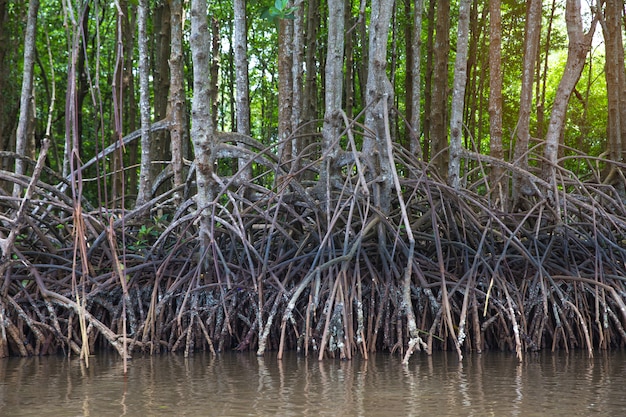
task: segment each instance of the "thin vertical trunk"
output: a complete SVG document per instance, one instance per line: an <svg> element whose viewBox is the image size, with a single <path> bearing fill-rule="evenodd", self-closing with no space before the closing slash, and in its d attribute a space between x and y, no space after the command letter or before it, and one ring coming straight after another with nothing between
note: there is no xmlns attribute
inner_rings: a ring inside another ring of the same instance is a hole
<svg viewBox="0 0 626 417"><path fill-rule="evenodd" d="M541 54L538 54L538 65L537 88L538 92L536 100L537 118L537 137L542 138L545 133L545 108L548 71L548 66L551 44L552 30L553 22L557 4L555 0L553 0L550 14L546 31L546 43L544 48L543 63L541 71L541 79L539 76L539 70Z"/></svg>
<svg viewBox="0 0 626 417"><path fill-rule="evenodd" d="M211 41L211 51L210 74L210 100L212 123L215 129L218 125L219 101L219 82L220 60L220 43L219 22L214 16L211 20L211 28L212 32Z"/></svg>
<svg viewBox="0 0 626 417"><path fill-rule="evenodd" d="M294 9L292 52L292 95L291 126L292 132L297 131L302 121L303 93L303 68L304 46L304 9L301 4ZM300 150L297 146L297 142L294 138L292 142L294 157Z"/></svg>
<svg viewBox="0 0 626 417"><path fill-rule="evenodd" d="M328 7L329 12L327 29L328 35L328 47L325 70L325 112L322 132L323 136L322 151L325 163L323 176L332 176L331 168L339 148L339 137L342 126L341 106L342 102L343 84L344 50L344 43L345 5L344 0L328 0Z"/></svg>
<svg viewBox="0 0 626 417"><path fill-rule="evenodd" d="M154 95L154 104L155 120L161 120L169 116L168 111L168 98L170 87L169 62L171 38L171 18L169 2L158 2L154 9L153 22L153 26L154 61L152 67L154 82L153 81ZM153 182L164 169L163 162L171 159L170 148L170 137L168 129L153 133L151 140L150 157L152 162L150 176Z"/></svg>
<svg viewBox="0 0 626 417"><path fill-rule="evenodd" d="M113 133L111 139L112 143L120 141L123 136L125 115L125 77L124 52L125 26L123 22L125 10L127 10L127 2L123 1L117 4L116 40L115 61L115 68L113 76L112 91L113 108L112 131ZM123 149L120 147L111 154L110 161L110 197L114 207L118 207L122 205L125 192Z"/></svg>
<svg viewBox="0 0 626 417"><path fill-rule="evenodd" d="M351 0L344 0L346 4L345 7L345 27L348 31L345 37L344 51L345 61L345 80L344 84L345 100L344 109L348 118L352 119L354 110L355 98L355 50L354 46L356 37L355 25L357 21L352 17L351 8Z"/></svg>
<svg viewBox="0 0 626 417"><path fill-rule="evenodd" d="M89 29L90 7L89 3L85 3L85 11L81 19L81 52L77 58L77 74L78 80L76 104L76 122L78 135L79 139L83 137L83 103L89 92L89 82L87 78L87 74L88 72L85 67L87 58L87 51L89 39ZM78 152L81 156L83 152L82 145L84 141L80 140L78 146Z"/></svg>
<svg viewBox="0 0 626 417"><path fill-rule="evenodd" d="M15 120L20 117L14 117L14 113L18 108L18 100L14 91L9 92L8 85L9 79L9 75L7 71L0 71L0 91L3 95L3 100L0 100L0 151L9 150ZM11 30L11 19L9 15L8 0L0 0L0 68L8 68L9 63L13 62L17 59L15 56L16 47L9 42ZM8 158L0 158L0 169L8 170ZM0 188L4 187L3 181L0 181Z"/></svg>
<svg viewBox="0 0 626 417"><path fill-rule="evenodd" d="M22 85L20 103L20 110L16 138L16 153L25 157L29 141L28 128L29 122L32 122L31 112L34 105L33 88L33 71L35 59L36 33L37 19L39 4L39 0L30 0L29 5L27 23L24 44L24 59ZM17 159L15 163L15 171L16 175L25 175L25 162L21 159ZM20 197L22 189L16 182L13 191L13 197Z"/></svg>
<svg viewBox="0 0 626 417"><path fill-rule="evenodd" d="M409 120L411 128L410 137L410 152L418 158L422 158L422 152L420 144L421 128L421 62L421 43L422 22L423 0L414 0L413 11L413 17L410 48L409 46L406 54L411 57L408 61L411 76L408 82L411 87L407 93L409 96L407 99L407 107L410 108L409 115Z"/></svg>
<svg viewBox="0 0 626 417"><path fill-rule="evenodd" d="M246 6L246 0L234 0L234 54L236 86L236 94L235 98L236 106L236 132L246 135L250 135L250 107L248 67L248 59L247 50L248 46L247 31ZM251 180L252 176L251 166L247 166L248 158L240 158L238 161L238 168L240 172L240 177L242 181L247 182Z"/></svg>
<svg viewBox="0 0 626 417"><path fill-rule="evenodd" d="M173 186L176 187L183 184L182 164L183 162L183 147L182 143L184 135L182 130L186 129L184 115L185 98L184 85L182 40L182 17L183 9L181 0L172 0L170 3L171 17L171 49L169 62L170 70L170 89L168 99L169 117L171 124L170 131L172 166L174 177ZM202 53L208 54L208 46ZM210 103L210 98L208 97L204 104Z"/></svg>
<svg viewBox="0 0 626 417"><path fill-rule="evenodd" d="M462 146L463 126L463 116L465 92L467 77L467 70L469 35L470 7L470 0L461 0L459 6L459 13L457 43L456 51L454 76L452 94L450 125L450 145L448 175L448 182L454 189L458 189L460 185L460 170Z"/></svg>
<svg viewBox="0 0 626 417"><path fill-rule="evenodd" d="M284 166L287 170L291 162L293 149L291 137L292 133L292 118L291 118L293 102L293 72L292 74L293 56L292 42L293 34L293 22L289 19L280 19L279 24L278 47L278 127L279 157Z"/></svg>
<svg viewBox="0 0 626 417"><path fill-rule="evenodd" d="M562 135L569 99L580 77L586 61L586 57L590 50L593 36L597 22L597 17L594 18L588 31L584 33L581 12L580 0L566 0L566 22L569 41L568 48L568 55L563 75L558 86L545 139L544 162L542 169L542 177L556 187L556 180L555 175L558 156L558 150Z"/></svg>
<svg viewBox="0 0 626 417"><path fill-rule="evenodd" d="M448 96L448 66L450 47L449 31L450 25L450 0L442 0L437 2L437 14L435 39L433 56L434 64L434 69L432 91L432 99L430 115L430 137L432 154L431 159L434 166L439 174L443 177L446 175L448 164L448 153L447 148L448 144L446 123Z"/></svg>
<svg viewBox="0 0 626 417"><path fill-rule="evenodd" d="M139 103L141 124L141 153L140 176L136 206L140 206L150 200L152 187L152 178L150 174L151 168L151 149L150 130L151 116L149 82L149 70L150 72L147 29L149 10L148 0L139 0L138 7L138 14L137 18L138 26L139 77L140 97Z"/></svg>
<svg viewBox="0 0 626 417"><path fill-rule="evenodd" d="M426 56L426 61L424 89L424 121L422 130L424 137L422 147L422 153L424 161L429 161L431 155L430 151L431 147L431 123L432 101L432 87L434 67L434 43L436 0L430 0L427 17L428 25L427 33Z"/></svg>
<svg viewBox="0 0 626 417"><path fill-rule="evenodd" d="M199 237L204 249L209 242L210 212L208 208L215 197L214 193L213 166L214 160L213 151L215 138L210 109L206 104L210 102L211 88L210 81L209 58L210 36L207 21L207 0L191 0L191 24L190 43L193 65L193 89L194 93L192 101L191 122L191 135L194 147L195 155L197 191L196 202L198 209L202 214Z"/></svg>
<svg viewBox="0 0 626 417"><path fill-rule="evenodd" d="M524 49L524 54L520 100L519 115L516 129L517 137L514 149L513 164L523 170L528 170L528 149L530 141L530 118L532 106L533 80L539 39L541 31L541 22L542 0L529 0L526 17ZM513 174L513 193L512 198L514 207L518 206L521 202L521 198L525 195L532 195L534 191L530 186L526 178L517 174Z"/></svg>
<svg viewBox="0 0 626 417"><path fill-rule="evenodd" d="M364 108L367 103L367 90L368 70L369 66L362 63L369 62L369 45L367 24L367 20L365 16L367 0L360 0L361 3L360 12L358 23L358 40L354 43L359 44L359 39L362 46L360 61L361 61L361 65L357 65L357 72L361 107Z"/></svg>
<svg viewBox="0 0 626 417"><path fill-rule="evenodd" d="M501 53L502 34L501 17L501 0L490 0L489 4L490 14L489 70L490 82L489 105L490 147L490 155L497 160L504 160L504 155L502 139L503 109L502 86ZM504 178L504 169L498 165L493 165L489 175L489 182L493 206L502 209L507 206L508 198L508 191L507 182Z"/></svg>
<svg viewBox="0 0 626 417"><path fill-rule="evenodd" d="M298 135L297 144L296 148L301 152L306 149L309 155L301 162L305 164L310 160L316 158L313 147L309 147L314 141L313 135L316 130L315 124L309 122L317 118L318 97L317 70L317 62L315 53L317 49L317 35L320 25L320 17L318 0L309 0L308 3L306 21L306 31L304 53L304 90L302 100L302 109L301 118L304 123L302 126L302 134ZM313 179L313 173L306 170L304 179Z"/></svg>
<svg viewBox="0 0 626 417"><path fill-rule="evenodd" d="M623 0L607 0L604 17L601 21L606 48L605 73L608 105L607 120L607 147L609 158L615 161L622 162L624 158L624 142L626 138L626 74L624 66L624 50L622 34L624 13L623 9L624 5ZM617 168L612 168L605 171L603 180L607 183L618 184L623 188L623 182L617 172Z"/></svg>
<svg viewBox="0 0 626 417"><path fill-rule="evenodd" d="M393 102L393 90L386 73L387 59L387 45L393 0L372 0L369 33L369 56L367 68L368 77L366 89L367 105L365 113L365 128L374 135L365 137L363 144L363 152L369 159L369 169L372 175L383 180L374 185L374 202L385 214L389 213L392 187L392 174L390 170L390 163L387 157L385 122L389 115L385 113L385 106L383 101Z"/></svg>
<svg viewBox="0 0 626 417"><path fill-rule="evenodd" d="M124 54L124 75L123 79L124 97L124 120L123 122L124 132L133 132L137 130L137 111L138 105L135 90L135 71L134 53L136 18L136 3L132 1L128 3L124 2L123 32ZM128 156L129 166L137 165L138 143L136 140L127 145L126 150ZM138 178L136 169L129 169L127 172L128 187L133 194L138 187Z"/></svg>

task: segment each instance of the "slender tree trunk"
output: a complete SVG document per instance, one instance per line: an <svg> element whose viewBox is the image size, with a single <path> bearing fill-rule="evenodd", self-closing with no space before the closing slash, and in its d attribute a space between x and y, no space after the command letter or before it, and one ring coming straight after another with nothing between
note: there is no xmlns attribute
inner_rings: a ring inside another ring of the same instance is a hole
<svg viewBox="0 0 626 417"><path fill-rule="evenodd" d="M210 74L210 84L211 88L210 93L210 103L211 109L212 125L216 128L218 127L219 99L219 87L220 59L220 39L219 22L214 16L211 20L211 28L212 32L211 41L211 51Z"/></svg>
<svg viewBox="0 0 626 417"><path fill-rule="evenodd" d="M123 122L124 132L133 132L137 130L137 112L138 106L136 94L135 79L135 68L134 55L136 18L137 13L135 1L124 2L123 31L124 55L124 76L123 80L124 96L124 107ZM134 141L128 145L126 149L128 156L129 166L133 166L137 164L138 154L138 142ZM132 194L138 189L138 177L136 169L129 169L127 172L128 187Z"/></svg>
<svg viewBox="0 0 626 417"><path fill-rule="evenodd" d="M367 103L367 90L368 70L369 66L363 63L369 62L368 29L366 15L365 17L367 0L361 0L361 7L359 12L358 29L358 40L354 43L363 45L361 53L361 64L356 66L358 79L359 91L360 94L359 99L362 107L365 107Z"/></svg>
<svg viewBox="0 0 626 417"><path fill-rule="evenodd" d="M501 41L502 37L501 18L501 0L490 0L490 27L489 60L490 87L489 100L490 154L493 158L500 160L504 160L504 154L502 140L503 110L502 87L501 52ZM507 208L508 200L508 181L505 181L504 174L504 169L497 165L493 165L490 172L489 183L493 205L501 209Z"/></svg>
<svg viewBox="0 0 626 417"><path fill-rule="evenodd" d="M24 44L24 59L22 85L20 103L20 110L16 138L16 153L25 157L29 141L28 128L29 122L32 122L31 111L34 106L33 87L33 72L35 57L37 17L39 8L39 0L30 0L29 4L26 30ZM25 162L18 158L15 162L15 171L16 175L25 175ZM22 189L16 182L13 191L13 197L19 197Z"/></svg>
<svg viewBox="0 0 626 417"><path fill-rule="evenodd" d="M345 7L345 27L348 32L346 34L344 46L345 66L345 81L344 83L345 99L344 109L346 114L349 119L353 118L354 107L355 103L355 77L356 73L355 66L355 51L356 27L357 21L352 17L350 0L344 0L346 4Z"/></svg>
<svg viewBox="0 0 626 417"><path fill-rule="evenodd" d="M304 39L304 8L301 3L295 7L293 23L292 62L292 96L291 123L291 131L296 133L302 122L303 92L303 85ZM297 146L297 140L291 140L293 146L292 151L295 157L300 151ZM345 17L341 16L342 20Z"/></svg>
<svg viewBox="0 0 626 417"><path fill-rule="evenodd" d="M215 197L213 173L215 137L209 103L211 92L209 62L209 56L210 38L207 21L207 0L191 0L191 26L190 43L193 65L193 89L194 93L192 101L191 124L191 133L195 154L197 191L196 204L202 215L199 237L204 248L209 242L210 212L208 208L212 203Z"/></svg>
<svg viewBox="0 0 626 417"><path fill-rule="evenodd" d="M171 39L171 15L169 2L158 2L154 9L153 26L154 61L152 67L153 72L154 106L155 120L161 120L169 117L168 108L168 97L170 89L169 63ZM165 161L171 160L170 143L170 137L169 130L162 130L152 135L150 151L150 158L152 162L150 176L153 182L163 170Z"/></svg>
<svg viewBox="0 0 626 417"><path fill-rule="evenodd" d="M19 111L17 104L19 100L14 95L9 96L7 86L10 78L7 71L0 71L0 91L3 92L3 100L0 100L0 151L9 150L11 141L14 124L14 120L20 118L13 115L15 109ZM11 31L8 7L9 0L0 0L0 68L8 68L9 63L16 61L15 53L18 49L9 41ZM0 158L0 169L9 170L8 158ZM4 183L0 180L0 188L3 188Z"/></svg>
<svg viewBox="0 0 626 417"><path fill-rule="evenodd" d="M170 3L171 17L171 49L169 62L170 70L170 88L168 100L168 117L171 123L170 131L172 166L174 177L173 186L176 187L183 184L183 175L182 171L183 161L183 141L185 125L184 111L185 103L182 38L182 17L183 9L181 0L172 0ZM206 107L210 102L210 97L203 103ZM208 55L208 46L204 53Z"/></svg>
<svg viewBox="0 0 626 417"><path fill-rule="evenodd" d="M318 77L316 53L317 37L320 25L320 19L319 4L318 0L309 0L307 10L307 19L305 57L305 82L304 86L302 120L306 122L312 121L318 117L318 86L317 77ZM300 141L299 150L303 150L314 142L313 134L316 127L312 124L307 124L302 127L306 130L302 133L309 133L310 135L302 135ZM346 51L346 65L348 65L348 54ZM315 159L315 155L311 155L311 159ZM347 67L346 72L350 71ZM309 151L314 152L311 148Z"/></svg>
<svg viewBox="0 0 626 417"><path fill-rule="evenodd" d="M292 71L293 59L293 50L292 46L293 30L293 22L289 19L280 19L279 25L278 46L278 126L279 156L282 163L288 168L291 162L293 149L291 137L292 132L293 81L293 75Z"/></svg>
<svg viewBox="0 0 626 417"><path fill-rule="evenodd" d="M467 77L467 70L469 38L470 0L461 0L459 6L459 13L457 43L455 63L455 68L452 95L450 126L450 157L448 171L448 182L454 189L458 189L460 185L460 168L461 160L463 128L463 116L465 92Z"/></svg>
<svg viewBox="0 0 626 417"><path fill-rule="evenodd" d="M519 112L518 120L516 129L517 137L514 149L513 164L523 170L528 170L528 152L530 140L530 118L532 106L532 92L534 72L538 47L538 42L541 31L541 22L542 0L529 0L526 17L524 49L524 57L522 73L522 81ZM528 182L525 177L513 173L513 187L512 191L513 207L517 207L521 202L522 195L532 195L534 191Z"/></svg>
<svg viewBox="0 0 626 417"><path fill-rule="evenodd" d="M414 0L412 29L410 34L411 38L410 47L407 48L407 55L411 57L406 64L410 66L411 79L408 82L411 87L407 94L411 93L407 99L407 105L410 109L409 116L409 121L412 129L410 136L410 150L413 155L419 158L422 158L422 150L420 145L421 127L421 95L422 91L421 86L421 41L423 4L423 0Z"/></svg>
<svg viewBox="0 0 626 417"><path fill-rule="evenodd" d="M138 40L140 92L140 98L139 102L141 123L141 153L140 176L136 206L139 206L150 200L152 188L151 165L151 149L150 130L151 116L149 82L149 70L150 72L147 29L149 10L148 0L139 0L138 7Z"/></svg>
<svg viewBox="0 0 626 417"><path fill-rule="evenodd" d="M237 132L245 135L250 135L250 108L248 66L248 58L247 51L248 47L247 32L246 5L246 0L234 0L234 57L235 63L236 95L235 99L236 105L236 128ZM252 176L251 167L247 166L248 158L240 158L238 161L238 167L242 181L247 182L251 180Z"/></svg>
<svg viewBox="0 0 626 417"><path fill-rule="evenodd" d="M607 0L604 17L601 21L606 48L605 71L608 104L607 121L607 148L610 159L619 162L624 161L624 143L626 139L626 75L624 65L624 49L622 36L624 13L623 9L624 5L623 0ZM611 168L604 173L606 183L613 183L618 184L622 182L616 168Z"/></svg>
<svg viewBox="0 0 626 417"><path fill-rule="evenodd" d="M366 136L363 143L363 152L369 159L369 171L381 181L374 185L374 201L384 214L389 213L392 187L392 175L386 149L386 142L385 119L389 117L385 112L384 100L393 103L393 90L386 73L387 59L387 45L393 0L372 0L369 33L369 47L368 74L366 91L367 103L365 115L365 127L374 136Z"/></svg>
<svg viewBox="0 0 626 417"><path fill-rule="evenodd" d="M433 95L432 87L434 72L434 46L435 18L436 4L435 0L430 0L427 16L428 27L427 31L426 60L424 87L424 121L422 130L424 136L422 148L422 153L424 161L429 161L431 155L430 150L432 145L431 136L432 93Z"/></svg>
<svg viewBox="0 0 626 417"><path fill-rule="evenodd" d="M85 10L81 19L81 53L78 54L77 61L77 74L78 80L76 103L76 126L79 138L83 138L83 113L84 101L89 93L89 81L87 77L88 70L85 67L87 59L87 54L89 39L89 29L90 7L88 1L85 5ZM83 150L82 146L83 141L79 140L78 154L83 155Z"/></svg>
<svg viewBox="0 0 626 417"><path fill-rule="evenodd" d="M446 121L448 112L447 108L448 98L448 65L450 46L449 32L450 24L450 0L442 0L437 2L437 17L434 50L434 68L432 92L432 101L430 115L430 123L431 159L433 164L437 171L442 177L446 175L448 164L448 141Z"/></svg>
<svg viewBox="0 0 626 417"><path fill-rule="evenodd" d="M555 175L558 156L558 150L562 135L569 99L580 77L586 61L586 57L590 50L593 36L597 22L597 17L594 18L588 31L584 33L581 12L580 0L566 0L566 22L569 41L568 50L568 55L563 75L558 86L545 139L544 162L542 170L543 178L556 187L556 180Z"/></svg>
<svg viewBox="0 0 626 417"><path fill-rule="evenodd" d="M550 15L548 19L548 25L546 31L546 41L544 49L543 62L541 71L539 71L541 66L540 63L541 54L538 54L538 64L537 89L538 91L536 99L537 123L537 137L542 138L545 133L545 110L548 69L549 58L551 46L551 42L553 22L557 4L556 0L553 0ZM541 72L541 79L539 76L539 72Z"/></svg>
<svg viewBox="0 0 626 417"><path fill-rule="evenodd" d="M324 157L324 165L320 183L324 187L327 177L334 177L333 167L339 148L339 139L342 127L341 107L342 103L343 84L345 20L345 0L328 0L328 47L325 70L325 112L322 133L323 137L322 150Z"/></svg>

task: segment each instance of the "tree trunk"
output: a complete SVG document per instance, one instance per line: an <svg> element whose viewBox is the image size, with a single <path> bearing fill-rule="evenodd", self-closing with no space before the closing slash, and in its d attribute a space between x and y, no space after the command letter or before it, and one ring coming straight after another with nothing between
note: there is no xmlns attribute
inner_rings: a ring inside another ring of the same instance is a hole
<svg viewBox="0 0 626 417"><path fill-rule="evenodd" d="M20 103L20 110L16 138L16 153L22 156L26 156L27 149L30 142L28 132L29 122L32 122L32 108L34 108L33 85L33 71L35 59L36 35L37 18L39 6L39 0L31 0L29 3L27 23L24 44L24 57L22 85ZM15 171L16 175L25 175L25 161L18 158L15 162ZM14 184L13 197L19 197L23 188L16 183Z"/></svg>
<svg viewBox="0 0 626 417"><path fill-rule="evenodd" d="M136 96L135 79L135 69L136 65L134 61L135 34L137 7L135 1L125 1L120 3L124 5L123 28L124 64L123 78L124 100L123 125L124 132L133 132L137 130L137 113L138 105ZM129 166L137 165L138 141L132 141L126 148ZM138 177L136 169L130 169L126 171L128 188L133 195L138 187Z"/></svg>
<svg viewBox="0 0 626 417"><path fill-rule="evenodd" d="M369 47L368 74L366 90L367 104L365 114L365 126L372 136L365 136L363 144L363 152L369 159L369 170L379 182L374 184L374 202L381 210L385 214L389 213L392 187L392 175L386 149L386 141L385 120L389 115L385 111L384 101L393 104L393 92L391 84L386 74L387 54L387 45L393 0L372 0L369 33Z"/></svg>
<svg viewBox="0 0 626 417"><path fill-rule="evenodd" d="M470 0L461 0L459 6L459 13L457 43L455 62L455 66L452 96L450 124L450 157L448 171L448 182L454 189L458 189L460 185L460 169L462 146L464 98L467 79L467 68L469 36L470 4Z"/></svg>
<svg viewBox="0 0 626 417"><path fill-rule="evenodd" d="M544 48L543 67L541 70L541 54L538 54L537 83L536 103L537 121L537 125L536 134L538 138L542 138L545 133L545 127L546 93L548 73L548 66L550 53L552 33L553 22L557 4L555 0L553 0L550 15L548 19L548 25L546 31L546 40Z"/></svg>
<svg viewBox="0 0 626 417"><path fill-rule="evenodd" d="M216 128L218 127L219 99L219 87L220 59L220 39L219 22L214 16L211 20L211 50L210 73L210 105L211 109L212 125Z"/></svg>
<svg viewBox="0 0 626 417"><path fill-rule="evenodd" d="M19 99L12 88L9 93L8 85L10 81L10 74L6 71L0 71L0 90L3 94L3 100L0 100L0 151L5 151L10 149L11 138L13 137L14 126L14 121L20 118L13 115L19 111L18 105ZM12 30L8 7L8 0L0 0L0 68L7 68L13 62L17 61L16 51L19 49L9 41ZM13 168L8 166L9 158L0 158L0 169L8 170ZM3 188L3 182L0 180L0 188Z"/></svg>
<svg viewBox="0 0 626 417"><path fill-rule="evenodd" d="M339 148L339 141L342 125L341 107L342 103L343 84L345 21L345 0L328 0L328 47L325 70L325 111L322 132L323 137L322 150L324 165L321 175L320 185L324 186L328 177L334 177L333 167Z"/></svg>
<svg viewBox="0 0 626 417"><path fill-rule="evenodd" d="M430 150L432 145L431 136L432 93L432 89L434 66L434 45L435 19L436 1L430 0L427 17L428 26L427 33L426 56L426 62L424 86L424 121L422 130L424 136L422 148L422 153L424 161L429 161L431 156Z"/></svg>
<svg viewBox="0 0 626 417"><path fill-rule="evenodd" d="M544 161L542 169L543 178L555 187L556 183L555 175L558 156L558 150L562 135L569 99L580 77L586 61L586 57L590 50L593 36L597 22L597 17L594 17L588 32L584 33L580 7L580 0L567 0L566 7L566 22L569 41L566 65L556 93L545 140Z"/></svg>
<svg viewBox="0 0 626 417"><path fill-rule="evenodd" d="M293 149L291 135L292 137L292 124L293 88L293 75L292 71L293 59L293 47L292 43L293 33L293 22L289 19L284 18L279 20L278 51L278 129L279 157L284 167L287 171L291 163Z"/></svg>
<svg viewBox="0 0 626 417"><path fill-rule="evenodd" d="M490 155L497 160L504 160L504 156L502 140L503 109L502 88L501 51L502 28L501 27L501 0L490 0L490 31L489 54L489 72L490 76L489 111L490 141ZM492 165L489 177L489 184L493 206L502 209L508 206L508 182L504 178L504 168L498 165Z"/></svg>
<svg viewBox="0 0 626 417"><path fill-rule="evenodd" d="M154 104L155 120L162 120L169 116L168 111L168 99L170 88L169 63L171 39L171 15L169 1L158 2L154 9L153 24L154 61L152 66L153 74ZM150 176L153 181L157 178L160 173L164 170L164 161L171 160L170 143L170 137L169 130L162 130L152 135L150 153L150 158L152 162Z"/></svg>
<svg viewBox="0 0 626 417"><path fill-rule="evenodd" d="M541 22L542 0L529 0L526 17L524 49L524 55L519 113L516 131L517 131L517 139L515 145L513 159L513 164L523 170L528 170L528 149L530 141L530 118L532 105L533 79L538 47L538 42L541 31ZM533 190L526 179L527 178L513 173L513 207L517 207L521 202L522 195L533 195Z"/></svg>
<svg viewBox="0 0 626 417"><path fill-rule="evenodd" d="M446 121L447 117L448 87L448 64L450 48L449 30L450 26L450 0L437 1L437 14L435 40L433 55L434 64L434 68L432 92L432 101L430 115L430 124L431 160L439 175L445 177L448 165L448 146Z"/></svg>
<svg viewBox="0 0 626 417"><path fill-rule="evenodd" d="M606 48L605 73L608 103L607 122L607 148L610 159L621 163L624 159L624 143L626 136L626 75L624 65L624 49L622 35L622 28L624 15L623 6L623 0L607 0L604 17L601 21ZM608 183L620 183L620 177L617 173L616 168L606 170L604 180Z"/></svg>
<svg viewBox="0 0 626 417"><path fill-rule="evenodd" d="M185 125L184 111L185 101L182 41L182 17L183 9L181 0L173 0L170 2L171 18L171 49L169 62L170 70L170 89L168 99L168 118L171 123L170 132L172 164L173 173L174 177L173 186L176 187L183 184L183 176L182 172L183 160L183 141ZM210 101L210 97L203 104L208 107ZM208 54L208 47L202 53ZM209 79L207 73L207 83Z"/></svg>
<svg viewBox="0 0 626 417"><path fill-rule="evenodd" d="M302 121L303 91L303 68L304 46L304 9L301 3L295 7L292 33L293 33L292 50L292 73L291 77L292 83L292 97L291 120L291 131L296 132L300 126ZM300 150L297 146L297 142L295 139L291 141L292 143L294 156L298 155ZM345 17L341 16L342 20Z"/></svg>
<svg viewBox="0 0 626 417"><path fill-rule="evenodd" d="M250 135L250 108L248 66L248 58L247 51L248 45L247 34L246 11L246 0L234 0L234 57L235 63L236 95L235 99L236 105L236 132L246 135ZM246 166L248 162L248 158L240 158L238 161L238 168L240 172L240 177L242 181L247 182L251 180L252 176L251 166Z"/></svg>
<svg viewBox="0 0 626 417"><path fill-rule="evenodd" d="M355 42L357 35L356 28L357 20L353 18L351 11L351 0L344 0L346 4L344 7L346 11L345 16L345 21L344 26L348 32L346 33L344 46L345 66L345 80L344 85L345 99L344 110L348 118L352 119L353 117L355 101L355 77L356 73L355 62Z"/></svg>
<svg viewBox="0 0 626 417"><path fill-rule="evenodd" d="M318 75L316 54L317 40L317 36L320 25L320 19L319 4L318 0L309 0L307 10L307 23L305 45L305 77L302 110L302 120L309 121L316 119L318 116L318 84L317 79ZM313 133L317 130L313 124L307 124L303 126L303 135L299 135L299 145L297 148L301 151L307 148L311 157L306 159L315 159L314 149L308 148L314 142ZM312 179L314 175L307 173L305 179ZM346 65L348 65L348 56L346 51ZM351 71L347 67L346 72Z"/></svg>
<svg viewBox="0 0 626 417"><path fill-rule="evenodd" d="M410 130L409 134L410 142L409 147L411 154L418 158L422 158L422 150L420 145L421 127L421 44L423 0L414 0L413 11L413 19L407 34L407 76L406 83L407 105L407 115L410 125ZM412 0L405 0L406 9L408 15L411 9L410 4Z"/></svg>
<svg viewBox="0 0 626 417"><path fill-rule="evenodd" d="M212 203L215 197L214 192L213 168L214 160L213 149L215 145L215 137L209 103L211 92L209 62L209 56L210 38L207 21L207 0L191 0L191 26L190 43L193 65L193 89L194 93L192 101L191 124L191 135L193 142L195 154L197 190L196 205L202 214L199 237L204 249L209 242L210 212L208 208Z"/></svg>
<svg viewBox="0 0 626 417"><path fill-rule="evenodd" d="M141 123L141 153L140 176L136 206L140 206L150 200L152 187L151 166L151 149L150 130L151 116L149 82L149 70L150 72L147 29L149 10L148 0L139 0L138 7L138 46L139 60L140 98L139 102Z"/></svg>

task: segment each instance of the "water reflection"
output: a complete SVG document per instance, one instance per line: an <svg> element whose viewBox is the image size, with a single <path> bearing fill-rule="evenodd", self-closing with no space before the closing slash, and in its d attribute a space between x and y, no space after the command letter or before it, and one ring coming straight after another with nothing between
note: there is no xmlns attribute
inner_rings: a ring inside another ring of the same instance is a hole
<svg viewBox="0 0 626 417"><path fill-rule="evenodd" d="M226 353L214 358L200 353L188 358L176 355L136 358L131 362L127 376L123 376L121 361L114 354L100 354L93 358L88 369L78 360L55 357L13 358L0 360L0 415L5 416L216 416L269 415L292 416L432 416L562 416L625 415L626 399L621 389L626 383L626 355L621 352L600 352L592 359L581 353L543 353L525 356L525 363L519 364L513 355L494 353L467 356L461 364L452 354L436 354L431 357L415 355L407 367L401 366L399 358L384 354L372 356L369 361L319 361L291 354L278 362L272 355L261 358L247 354Z"/></svg>

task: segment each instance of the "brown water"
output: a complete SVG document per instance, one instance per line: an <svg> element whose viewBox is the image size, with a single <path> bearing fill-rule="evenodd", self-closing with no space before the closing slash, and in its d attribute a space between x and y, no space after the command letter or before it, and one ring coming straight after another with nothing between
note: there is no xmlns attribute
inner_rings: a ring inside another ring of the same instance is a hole
<svg viewBox="0 0 626 417"><path fill-rule="evenodd" d="M408 367L402 367L399 358L380 353L368 361L358 359L348 362L308 359L292 354L278 362L273 355L261 358L248 354L225 353L213 358L205 354L196 354L188 359L175 355L136 358L130 362L127 377L123 376L122 360L112 354L99 354L91 359L88 369L79 360L54 357L0 359L0 416L366 416L626 416L626 354L622 352L597 352L595 358L589 359L584 352L554 354L544 353L527 356L520 366L513 355L494 353L467 356L461 364L453 354L437 353L431 357L415 354Z"/></svg>

